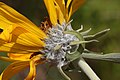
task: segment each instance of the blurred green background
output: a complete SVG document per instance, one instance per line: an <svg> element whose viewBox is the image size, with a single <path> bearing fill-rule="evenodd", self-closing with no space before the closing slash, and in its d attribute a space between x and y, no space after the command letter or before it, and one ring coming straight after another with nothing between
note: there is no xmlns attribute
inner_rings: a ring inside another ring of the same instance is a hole
<svg viewBox="0 0 120 80"><path fill-rule="evenodd" d="M86 30L90 28L92 28L91 34L104 29L109 28L111 29L106 35L101 38L99 38L100 43L92 43L87 45L86 48L91 49L89 50L100 52L109 53L114 52L112 53L119 52L120 52L120 0L86 0L85 4L73 15L71 19L73 19L72 26L76 29L80 27L80 25L84 25L84 30ZM15 9L19 12L24 15L28 18L34 23L39 26L41 22L44 18L45 17L48 15L44 4L43 1L44 0L0 0L1 1L7 4ZM91 60L87 60L88 63L96 73L101 79L102 80L120 80L120 64L108 62ZM42 67L40 69L38 65L38 69L37 72L39 73L38 76L39 78L35 80L64 80L61 78L57 78L61 76L59 75L57 75L57 71L54 69L46 69L49 70L47 74L48 78L46 78L45 69L47 68L46 65L42 65ZM89 80L86 75L82 72L80 73L76 72L75 72L68 73L72 80ZM0 60L0 72L2 72L4 68L9 64ZM23 80L23 78L19 76L21 76L25 77L23 73L21 73L14 78L11 80Z"/></svg>

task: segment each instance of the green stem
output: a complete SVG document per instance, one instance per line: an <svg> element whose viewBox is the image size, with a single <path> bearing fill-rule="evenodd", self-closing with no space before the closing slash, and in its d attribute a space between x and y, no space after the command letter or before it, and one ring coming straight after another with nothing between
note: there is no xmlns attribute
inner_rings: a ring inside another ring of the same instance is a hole
<svg viewBox="0 0 120 80"><path fill-rule="evenodd" d="M81 58L78 63L79 66L85 73L89 78L91 80L100 80L100 79L94 72L90 67L85 61L83 58Z"/></svg>

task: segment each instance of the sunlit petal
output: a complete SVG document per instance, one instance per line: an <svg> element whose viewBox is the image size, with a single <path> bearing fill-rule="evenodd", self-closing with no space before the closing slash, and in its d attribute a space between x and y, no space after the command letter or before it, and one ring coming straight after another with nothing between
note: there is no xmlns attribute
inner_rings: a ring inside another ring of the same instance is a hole
<svg viewBox="0 0 120 80"><path fill-rule="evenodd" d="M65 1L63 0L55 0L58 5L59 5L60 9L64 15L65 13Z"/></svg>
<svg viewBox="0 0 120 80"><path fill-rule="evenodd" d="M9 25L5 30L4 28L4 30L0 35L0 39L2 39L7 42L10 42L12 37L12 34L10 34L14 28L13 27Z"/></svg>
<svg viewBox="0 0 120 80"><path fill-rule="evenodd" d="M0 17L0 20L5 19L3 20L7 23L9 23L13 24L13 23L18 25L23 28L36 35L42 39L46 37L45 33L42 31L37 27L35 26L37 25L35 25L25 17L10 7L5 4L1 2L0 3L0 14L2 17ZM2 25L4 24L0 25L1 27L5 27ZM3 16L5 18L2 18Z"/></svg>
<svg viewBox="0 0 120 80"><path fill-rule="evenodd" d="M10 7L5 4L1 2L0 3L0 29L4 30L1 32L0 33L0 42L1 40L0 47L0 51L3 52L21 52L19 53L23 52L28 53L33 51L34 52L39 51L43 46L44 48L45 44L42 40L47 37L45 33L42 31L35 25L25 17Z"/></svg>
<svg viewBox="0 0 120 80"><path fill-rule="evenodd" d="M61 25L63 22L65 22L64 14L63 14L62 10L61 10L59 5L55 2L57 4L55 5L57 16L58 20Z"/></svg>
<svg viewBox="0 0 120 80"><path fill-rule="evenodd" d="M56 3L59 11L56 12L59 12L59 14L58 16L60 23L62 23L62 21L64 21L64 19L61 19L61 17L64 18L65 17L65 14L66 12L65 12L65 1L64 0L55 0ZM60 16L62 16L60 17Z"/></svg>
<svg viewBox="0 0 120 80"><path fill-rule="evenodd" d="M16 27L13 31L12 33L13 35L13 40L12 38L13 42L19 43L17 44L21 44L27 46L41 47L44 47L45 45L45 43L40 40L37 36L28 32L20 27Z"/></svg>
<svg viewBox="0 0 120 80"><path fill-rule="evenodd" d="M4 44L0 43L0 52L4 52L13 53L19 53L17 52L22 53L26 53L37 52L41 49L43 48L39 47L35 47L27 46L19 44L13 42L11 43L2 43ZM0 41L2 41L1 39Z"/></svg>
<svg viewBox="0 0 120 80"><path fill-rule="evenodd" d="M21 54L23 53L8 53L8 56L10 59L23 61L30 60L30 58L33 53Z"/></svg>
<svg viewBox="0 0 120 80"><path fill-rule="evenodd" d="M39 38L38 39L36 35L29 33L25 30L20 27L16 27L13 31L10 29L13 29L12 26L7 28L0 34L0 39L1 39L7 42L13 42L23 45L27 46L40 47L44 47L45 45L44 41L43 43Z"/></svg>
<svg viewBox="0 0 120 80"><path fill-rule="evenodd" d="M55 7L54 2L54 0L44 0L44 2L46 6L47 10L49 14L50 19L52 24L55 25L57 24L57 16Z"/></svg>
<svg viewBox="0 0 120 80"><path fill-rule="evenodd" d="M68 9L70 5L70 3L74 0L67 0L66 7Z"/></svg>

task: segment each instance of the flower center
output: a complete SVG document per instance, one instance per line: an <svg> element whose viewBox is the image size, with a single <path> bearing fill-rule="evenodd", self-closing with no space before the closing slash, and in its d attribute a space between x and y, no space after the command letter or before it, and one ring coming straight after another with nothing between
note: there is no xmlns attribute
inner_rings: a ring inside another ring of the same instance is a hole
<svg viewBox="0 0 120 80"><path fill-rule="evenodd" d="M57 26L50 28L47 34L49 37L49 38L45 40L46 46L45 48L42 52L46 54L46 58L47 58L49 62L54 62L56 63L58 67L62 66L68 63L70 61L66 59L66 55L67 53L69 54L74 51L78 48L78 45L70 45L70 43L74 41L78 41L78 40L75 35L67 34L64 33L64 31L65 25L60 26L62 25L57 25ZM69 27L71 27L71 25L66 26Z"/></svg>

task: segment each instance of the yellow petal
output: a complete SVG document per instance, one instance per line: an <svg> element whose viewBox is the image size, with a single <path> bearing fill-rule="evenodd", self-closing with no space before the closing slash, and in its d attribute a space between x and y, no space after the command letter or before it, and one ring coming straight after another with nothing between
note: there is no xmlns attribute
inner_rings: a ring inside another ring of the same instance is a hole
<svg viewBox="0 0 120 80"><path fill-rule="evenodd" d="M29 33L25 30L19 27L16 27L13 31L12 33L13 35L12 41L17 43L20 44L27 46L40 47L44 47L45 45L45 43L39 39L36 35Z"/></svg>
<svg viewBox="0 0 120 80"><path fill-rule="evenodd" d="M63 14L62 10L61 10L59 5L55 2L56 4L56 6L55 6L58 19L58 20L60 23L61 25L64 21L65 22L64 14Z"/></svg>
<svg viewBox="0 0 120 80"><path fill-rule="evenodd" d="M7 58L9 57L0 56L0 60L6 61L9 62L14 62L18 60Z"/></svg>
<svg viewBox="0 0 120 80"><path fill-rule="evenodd" d="M7 28L8 28L9 25L12 25L12 23L6 19L6 18L1 15L0 16L0 28L4 29L3 30Z"/></svg>
<svg viewBox="0 0 120 80"><path fill-rule="evenodd" d="M72 0L72 4L70 6L71 0L68 0L67 4L67 8L69 5L70 11L69 12L69 16L67 20L67 22L68 22L72 14L86 1L84 0Z"/></svg>
<svg viewBox="0 0 120 80"><path fill-rule="evenodd" d="M69 4L71 4L73 0L67 0L65 11L66 11L66 17L65 15L66 21L66 22L70 21L68 20L70 8L71 5Z"/></svg>
<svg viewBox="0 0 120 80"><path fill-rule="evenodd" d="M30 71L28 75L25 79L26 80L34 80L36 75L36 66L34 65L41 64L45 61L41 60L40 60L43 55L39 54L39 55L34 56L31 58L30 65Z"/></svg>
<svg viewBox="0 0 120 80"><path fill-rule="evenodd" d="M8 56L10 59L23 61L30 60L30 58L33 53L21 54L23 53L8 53Z"/></svg>
<svg viewBox="0 0 120 80"><path fill-rule="evenodd" d="M12 38L12 34L10 34L14 28L12 25L9 25L8 27L4 29L2 33L0 35L0 39L2 39L7 42L10 42Z"/></svg>
<svg viewBox="0 0 120 80"><path fill-rule="evenodd" d="M0 3L0 15L3 17L0 17L0 20L4 20L4 22L9 23L12 25L12 24L16 24L20 26L18 27L21 27L27 30L33 34L37 35L40 39L42 39L46 37L46 34L35 25L29 20L25 17L16 11L12 8L1 2ZM4 24L6 23L1 23L3 24L1 25L0 23L0 28L6 27L6 25L3 25Z"/></svg>
<svg viewBox="0 0 120 80"><path fill-rule="evenodd" d="M54 0L44 0L44 2L46 6L50 19L52 24L55 25L57 24L57 15L54 3Z"/></svg>
<svg viewBox="0 0 120 80"><path fill-rule="evenodd" d="M68 9L70 5L70 3L73 1L71 0L67 0L66 8Z"/></svg>
<svg viewBox="0 0 120 80"><path fill-rule="evenodd" d="M1 76L1 80L10 80L10 78L22 70L29 66L29 61L17 61L15 62L14 62L7 67L2 73Z"/></svg>
<svg viewBox="0 0 120 80"><path fill-rule="evenodd" d="M30 33L24 29L20 27L16 27L14 30L13 28L13 32L11 29L7 29L7 30L2 32L0 35L0 51L4 52L8 52L13 53L11 52L22 53L20 52L24 53L22 52L27 53L34 51L32 52L34 52L38 51L44 47L45 45L46 44L37 37L37 36ZM7 39L9 43L6 43L6 41Z"/></svg>
<svg viewBox="0 0 120 80"><path fill-rule="evenodd" d="M26 80L34 80L36 75L36 69L34 61L30 61L30 71L28 75L25 79Z"/></svg>
<svg viewBox="0 0 120 80"><path fill-rule="evenodd" d="M43 48L39 47L36 47L26 46L12 42L13 43L2 43L4 44L0 43L0 52L4 52L13 53L29 53L41 51L39 50ZM0 41L2 41L1 39Z"/></svg>
<svg viewBox="0 0 120 80"><path fill-rule="evenodd" d="M60 9L60 10L64 16L65 14L65 1L63 0L55 0L55 2L59 5Z"/></svg>

